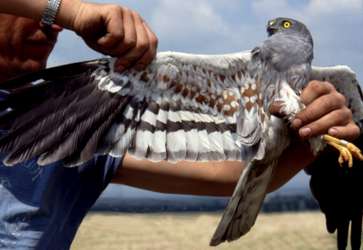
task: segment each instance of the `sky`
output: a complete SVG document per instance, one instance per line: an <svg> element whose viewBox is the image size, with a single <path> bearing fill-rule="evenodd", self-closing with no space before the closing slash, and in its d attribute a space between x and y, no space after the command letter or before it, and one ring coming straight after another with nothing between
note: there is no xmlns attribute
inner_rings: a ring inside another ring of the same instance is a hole
<svg viewBox="0 0 363 250"><path fill-rule="evenodd" d="M315 56L313 65L326 66L340 64L347 64L357 73L359 81L363 83L363 0L255 0L251 1L235 0L149 0L145 1L125 0L108 0L107 3L111 3L123 5L135 10L146 20L159 39L159 51L175 51L206 54L216 54L234 52L252 49L260 44L266 37L265 27L268 20L278 16L291 17L301 21L307 25L313 35L315 48L314 52ZM49 66L52 66L101 57L99 53L94 52L85 45L80 38L70 31L63 31L55 50L49 61ZM289 183L288 187L293 188L307 187L307 178L302 174ZM133 189L123 189L124 192L129 192L136 195L151 195L148 193L142 193ZM119 188L111 187L111 192L116 192ZM104 3L107 1L95 0L91 2Z"/></svg>

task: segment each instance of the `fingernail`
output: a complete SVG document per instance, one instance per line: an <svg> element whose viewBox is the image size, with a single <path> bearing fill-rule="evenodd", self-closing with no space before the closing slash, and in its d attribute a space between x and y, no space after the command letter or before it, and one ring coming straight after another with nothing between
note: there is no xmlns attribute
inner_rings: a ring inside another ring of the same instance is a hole
<svg viewBox="0 0 363 250"><path fill-rule="evenodd" d="M331 128L328 130L328 134L333 135L331 136L336 136L338 134L338 130L335 128Z"/></svg>
<svg viewBox="0 0 363 250"><path fill-rule="evenodd" d="M294 119L292 123L292 127L296 128L296 129L301 127L302 123L303 122L299 119Z"/></svg>
<svg viewBox="0 0 363 250"><path fill-rule="evenodd" d="M309 136L311 133L311 129L309 128L303 128L299 130L299 132L300 136L305 137Z"/></svg>

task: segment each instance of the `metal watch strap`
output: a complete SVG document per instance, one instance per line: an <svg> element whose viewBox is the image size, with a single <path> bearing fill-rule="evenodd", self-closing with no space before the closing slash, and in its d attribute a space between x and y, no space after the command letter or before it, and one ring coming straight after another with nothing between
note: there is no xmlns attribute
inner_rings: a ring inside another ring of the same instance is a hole
<svg viewBox="0 0 363 250"><path fill-rule="evenodd" d="M50 26L53 24L54 24L56 17L57 14L62 0L48 0L48 2L47 6L42 14L41 23L46 26Z"/></svg>

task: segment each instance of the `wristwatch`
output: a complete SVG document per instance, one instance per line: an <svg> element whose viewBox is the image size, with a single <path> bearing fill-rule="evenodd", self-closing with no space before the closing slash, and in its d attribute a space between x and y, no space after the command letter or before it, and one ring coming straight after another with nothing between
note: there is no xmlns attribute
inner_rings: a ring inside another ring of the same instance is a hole
<svg viewBox="0 0 363 250"><path fill-rule="evenodd" d="M54 24L56 17L57 14L62 0L48 0L48 2L47 6L44 11L42 15L41 22L44 26L50 26L53 24Z"/></svg>

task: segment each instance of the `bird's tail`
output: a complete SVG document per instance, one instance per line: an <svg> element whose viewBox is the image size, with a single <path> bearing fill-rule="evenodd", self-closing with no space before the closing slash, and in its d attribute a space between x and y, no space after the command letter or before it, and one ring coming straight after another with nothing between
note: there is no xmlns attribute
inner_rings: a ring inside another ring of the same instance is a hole
<svg viewBox="0 0 363 250"><path fill-rule="evenodd" d="M270 162L270 164L265 164L256 160L252 160L247 166L239 179L238 183L230 200L224 212L221 220L211 240L210 245L215 246L225 241L232 241L238 239L249 231L255 222L263 201L264 200L268 185L270 181L275 162Z"/></svg>

